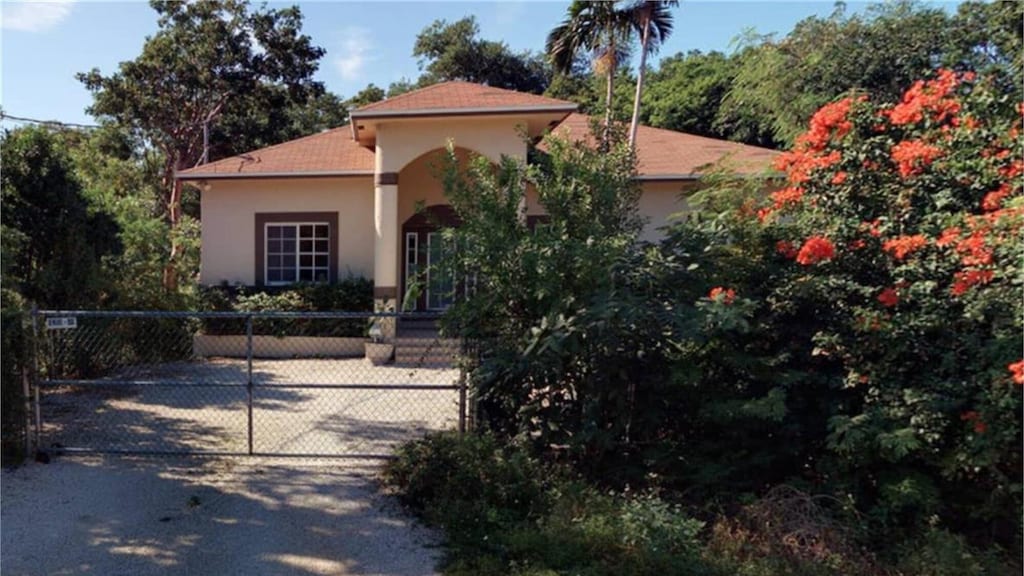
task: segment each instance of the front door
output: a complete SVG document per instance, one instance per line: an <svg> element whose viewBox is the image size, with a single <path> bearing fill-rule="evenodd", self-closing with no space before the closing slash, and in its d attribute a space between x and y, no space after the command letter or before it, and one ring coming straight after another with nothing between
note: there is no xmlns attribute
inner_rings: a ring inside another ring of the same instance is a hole
<svg viewBox="0 0 1024 576"><path fill-rule="evenodd" d="M426 234L427 244L427 258L425 301L427 310L435 311L446 309L453 301L455 284L452 272L443 270L443 262L450 253L451 248L440 232L430 232Z"/></svg>
<svg viewBox="0 0 1024 576"><path fill-rule="evenodd" d="M402 300L406 310L427 311L442 311L452 304L456 285L451 273L441 270L443 261L451 254L451 248L445 240L439 228L458 226L458 221L451 207L446 205L436 205L425 208L407 220L402 226Z"/></svg>

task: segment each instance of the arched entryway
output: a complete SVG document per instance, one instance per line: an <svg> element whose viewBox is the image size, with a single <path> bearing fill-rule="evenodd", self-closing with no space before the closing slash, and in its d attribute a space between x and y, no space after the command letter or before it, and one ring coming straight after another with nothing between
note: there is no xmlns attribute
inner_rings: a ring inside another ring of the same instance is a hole
<svg viewBox="0 0 1024 576"><path fill-rule="evenodd" d="M445 228L457 227L460 223L457 215L449 205L439 204L423 208L404 222L401 231L402 243L401 294L408 295L410 308L419 311L436 311L446 309L452 302L455 290L455 280L450 273L442 273L438 271L439 264L451 253L451 248L443 239L441 231Z"/></svg>

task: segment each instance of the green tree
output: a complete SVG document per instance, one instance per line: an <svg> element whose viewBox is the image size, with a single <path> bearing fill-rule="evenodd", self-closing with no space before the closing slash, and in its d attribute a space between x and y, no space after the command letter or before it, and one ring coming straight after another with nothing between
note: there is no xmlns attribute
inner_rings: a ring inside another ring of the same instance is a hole
<svg viewBox="0 0 1024 576"><path fill-rule="evenodd" d="M151 5L158 14L158 31L147 40L139 57L120 64L118 71L105 77L96 69L78 76L95 98L89 112L140 132L149 146L162 152L164 164L161 175L165 216L172 230L172 241L163 274L164 287L174 290L179 280L178 266L184 246L177 238L182 215L182 184L175 179L175 172L205 161L215 144L210 142L211 130L223 116L233 113L243 115L285 96L303 104L323 93L323 86L311 79L324 50L313 45L309 37L301 34L302 15L298 8L250 11L247 3L240 0L206 0L188 3L166 0L152 0ZM228 138L235 134L213 133Z"/></svg>
<svg viewBox="0 0 1024 576"><path fill-rule="evenodd" d="M226 106L219 118L210 124L208 158L210 160L236 155L343 125L347 122L348 106L336 94L311 88L307 94L293 93L289 87L281 85L263 85L259 91L237 95L231 106Z"/></svg>
<svg viewBox="0 0 1024 576"><path fill-rule="evenodd" d="M106 123L98 129L75 134L69 141L70 154L78 181L90 203L111 216L117 224L121 251L104 258L103 267L110 280L108 306L123 309L181 308L193 304L189 299L193 295L182 289L169 294L162 287L162 272L170 246L172 230L164 217L163 195L160 185L160 175L164 161L158 151L145 147L138 137L112 123ZM184 246L181 253L180 270L198 270L198 250L196 234L180 234ZM185 213L178 230L192 232L198 227L195 218Z"/></svg>
<svg viewBox="0 0 1024 576"><path fill-rule="evenodd" d="M1000 0L991 2L969 1L960 4L951 22L952 26L948 36L947 53L944 58L945 64L956 69L971 70L991 76L1001 76L1003 88L1019 95L1024 88L1022 84L1024 71L1024 30L1020 24L1024 19L1024 0Z"/></svg>
<svg viewBox="0 0 1024 576"><path fill-rule="evenodd" d="M94 308L104 299L107 283L101 273L101 258L118 250L117 227L108 214L91 206L77 177L63 135L38 127L26 127L4 133L0 145L0 158L3 168L0 180L3 207L2 216L2 253L4 289L14 291L43 307Z"/></svg>
<svg viewBox="0 0 1024 576"><path fill-rule="evenodd" d="M386 97L390 98L416 89L416 83L404 77L389 84Z"/></svg>
<svg viewBox="0 0 1024 576"><path fill-rule="evenodd" d="M620 7L614 2L589 2L581 0L574 0L568 9L566 19L549 33L545 49L555 70L562 73L572 72L580 54L588 53L592 56L594 70L606 79L605 100L605 131L603 140L608 140L613 116L614 85L619 65L628 58L634 23L635 12Z"/></svg>
<svg viewBox="0 0 1024 576"><path fill-rule="evenodd" d="M640 0L631 7L632 21L640 38L640 60L637 76L632 115L629 134L629 143L631 147L635 146L636 135L639 122L646 67L647 56L657 52L661 45L673 31L673 16L670 8L678 6L678 0Z"/></svg>
<svg viewBox="0 0 1024 576"><path fill-rule="evenodd" d="M386 97L385 90L371 83L352 97L346 101L346 105L353 109L383 100Z"/></svg>
<svg viewBox="0 0 1024 576"><path fill-rule="evenodd" d="M413 49L413 55L419 59L419 67L426 72L419 80L419 85L423 86L443 81L458 80L485 84L496 87L538 94L543 93L550 81L550 74L541 58L528 52L513 53L505 43L479 39L479 28L474 17L470 16L450 23L444 20L437 20L418 34Z"/></svg>
<svg viewBox="0 0 1024 576"><path fill-rule="evenodd" d="M946 51L950 18L942 9L920 7L910 1L871 6L865 15L847 15L842 4L827 18L812 17L801 21L782 41L769 37L747 36L745 46L751 48L742 57L738 71L720 112L720 125L727 126L750 114L759 116L776 141L790 143L816 109L850 90L859 90L890 100L899 97L906 88L933 69Z"/></svg>
<svg viewBox="0 0 1024 576"><path fill-rule="evenodd" d="M662 60L658 69L651 74L644 96L644 110L641 117L651 126L707 136L719 137L728 136L715 127L715 118L735 74L735 61L720 52L712 52L704 54L699 51L692 51L686 54L680 53Z"/></svg>

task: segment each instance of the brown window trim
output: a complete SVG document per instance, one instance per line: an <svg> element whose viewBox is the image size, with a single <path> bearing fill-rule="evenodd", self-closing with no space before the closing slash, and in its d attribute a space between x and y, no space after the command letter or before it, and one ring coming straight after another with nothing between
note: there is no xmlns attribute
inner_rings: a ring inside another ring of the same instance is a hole
<svg viewBox="0 0 1024 576"><path fill-rule="evenodd" d="M265 232L266 224L278 222L306 222L327 224L329 228L329 275L328 282L333 283L337 281L338 256L339 252L338 212L277 212L273 213L255 213L255 270L254 279L257 286L265 286Z"/></svg>

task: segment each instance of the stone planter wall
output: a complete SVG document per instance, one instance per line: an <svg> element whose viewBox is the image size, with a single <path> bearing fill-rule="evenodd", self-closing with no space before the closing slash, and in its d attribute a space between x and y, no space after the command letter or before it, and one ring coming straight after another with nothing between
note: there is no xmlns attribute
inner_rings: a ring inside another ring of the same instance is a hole
<svg viewBox="0 0 1024 576"><path fill-rule="evenodd" d="M253 357L262 358L363 357L365 339L356 337L324 337L296 336L280 337L261 335L254 335L252 339ZM245 358L247 354L247 337L243 335L210 335L198 334L193 337L193 352L198 357L216 357Z"/></svg>

